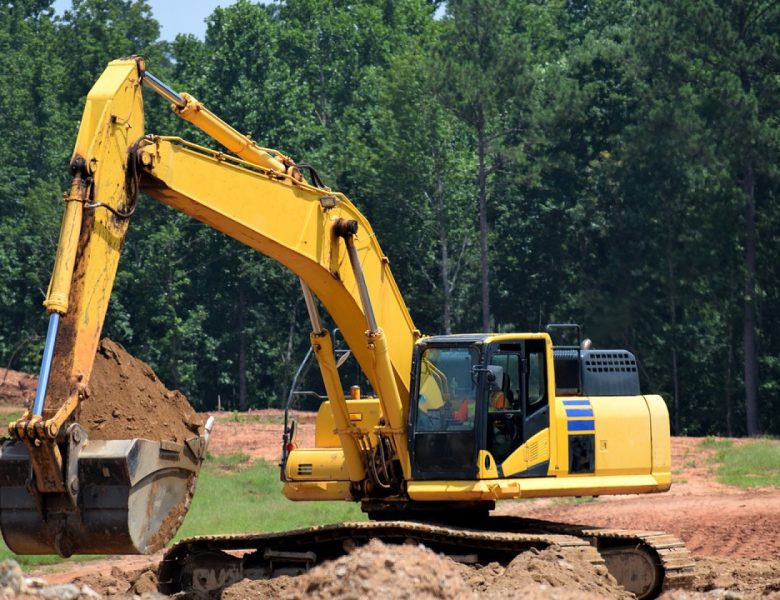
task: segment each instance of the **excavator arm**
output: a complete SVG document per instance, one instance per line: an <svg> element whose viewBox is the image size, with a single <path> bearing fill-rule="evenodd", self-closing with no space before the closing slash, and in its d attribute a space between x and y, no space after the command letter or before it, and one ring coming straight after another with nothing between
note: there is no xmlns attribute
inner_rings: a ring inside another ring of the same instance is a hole
<svg viewBox="0 0 780 600"><path fill-rule="evenodd" d="M191 95L176 93L145 70L142 58L112 61L89 93L71 164L72 185L65 197L65 209L52 279L44 305L51 316L35 403L24 417L10 424L9 431L17 441L0 449L0 525L7 543L17 553L149 552L157 549L173 536L181 520L181 506L188 505L205 451L208 432L174 452L148 440L129 440L120 448L90 441L77 422L78 407L88 393L89 380L129 221L136 208L139 190L280 262L300 277L313 327L312 341L333 407L334 419L352 482L358 483L366 477L368 459L361 440L380 439L391 449L392 459L408 477L410 469L405 437L412 349L418 335L369 222L344 195L307 183L295 163L278 151L262 148L215 116ZM379 427L368 433L350 423L346 402L336 373L331 341L319 323L314 295L329 311L378 395L383 417ZM168 99L173 110L224 146L233 155L191 144L179 138L144 135L143 83ZM95 481L82 481L88 454L96 465L111 458L126 475L119 504Z"/></svg>

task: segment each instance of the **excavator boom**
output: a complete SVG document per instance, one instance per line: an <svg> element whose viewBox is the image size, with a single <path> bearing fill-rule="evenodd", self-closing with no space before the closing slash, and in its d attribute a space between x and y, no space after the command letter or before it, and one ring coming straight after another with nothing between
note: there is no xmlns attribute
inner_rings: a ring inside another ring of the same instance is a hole
<svg viewBox="0 0 780 600"><path fill-rule="evenodd" d="M73 181L67 194L56 260L45 304L51 320L34 408L8 428L16 441L0 449L0 525L9 546L18 553L150 552L159 548L174 534L189 503L207 443L208 430L178 448L163 447L158 441L137 439L94 442L77 422L78 407L88 396L90 375L130 218L135 211L139 189L287 266L300 277L305 293L318 296L330 311L379 397L394 457L408 473L409 464L403 431L407 415L412 347L418 335L369 223L345 196L307 183L293 161L278 151L263 148L219 119L192 96L173 91L146 71L142 58L112 61L89 93L71 163ZM170 100L173 110L234 153L236 157L171 138L144 135L143 83ZM329 377L340 434L355 482L365 478L364 456L336 377ZM315 329L311 341L325 373L333 362L327 332ZM119 500L106 489L119 484ZM116 464L116 473L98 466Z"/></svg>

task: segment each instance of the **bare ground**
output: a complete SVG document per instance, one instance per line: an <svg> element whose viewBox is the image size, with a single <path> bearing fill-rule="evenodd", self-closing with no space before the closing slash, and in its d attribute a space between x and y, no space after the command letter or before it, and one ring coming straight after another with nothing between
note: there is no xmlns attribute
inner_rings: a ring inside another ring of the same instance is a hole
<svg viewBox="0 0 780 600"><path fill-rule="evenodd" d="M717 483L708 459L712 451L701 448L702 438L673 438L673 463L676 482L669 493L656 495L602 497L597 499L563 500L551 499L502 503L496 511L500 513L607 527L639 528L668 531L682 538L696 557L699 573L694 588L667 595L675 600L694 598L768 598L780 600L780 490L774 488L747 491ZM281 449L281 411L261 411L243 415L219 414L209 450L215 455L243 453L254 459L278 461ZM65 562L54 572L38 573L51 583L70 582L77 578L104 593L112 592L106 578L109 572L114 580L122 573L131 592L133 579L154 566L160 558L158 554L148 557L119 557L84 563ZM328 575L319 574L306 580L307 589L301 582L281 580L261 590L248 583L236 588L230 598L251 597L306 597L317 591L318 597L339 598L338 588L326 583ZM537 587L517 588L507 597L540 598L566 598L616 597L620 590L598 590L587 592L579 586L550 589L550 583L542 581ZM443 588L407 589L402 586L386 595L393 598L412 597L451 598ZM352 572L368 569L357 554L345 559L338 572L347 575L334 575L335 563L322 572L348 579ZM314 417L308 414L299 417L299 446L313 445ZM390 561L395 565L399 559L398 549L386 549L372 559ZM384 585L384 574L377 574L377 585ZM444 567L430 563L428 573ZM470 586L480 595L488 592ZM344 597L353 592L343 587Z"/></svg>

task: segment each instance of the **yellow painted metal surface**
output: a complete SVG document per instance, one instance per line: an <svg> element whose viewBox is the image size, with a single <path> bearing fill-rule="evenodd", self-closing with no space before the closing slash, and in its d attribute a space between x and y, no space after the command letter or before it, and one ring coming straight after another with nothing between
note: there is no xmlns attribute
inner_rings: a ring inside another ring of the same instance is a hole
<svg viewBox="0 0 780 600"><path fill-rule="evenodd" d="M330 333L326 329L319 332L313 332L310 337L312 347L318 363L327 394L330 399L329 406L329 412L332 422L332 430L338 440L340 446L343 450L351 481L359 482L365 478L365 469L358 437L360 433L350 419L342 385L340 380Z"/></svg>
<svg viewBox="0 0 780 600"><path fill-rule="evenodd" d="M368 434L375 445L377 439L373 433L374 427L378 426L381 415L381 408L378 398L362 398L357 400L350 399L345 402L350 420L356 428ZM320 406L318 410L315 425L315 448L340 448L340 439L336 432L335 422L330 401L325 401Z"/></svg>
<svg viewBox="0 0 780 600"><path fill-rule="evenodd" d="M502 464L502 469L504 474L509 475L522 472L532 467L549 460L550 454L550 443L549 445L550 432L549 428L541 431L532 436L527 442L523 444L507 457Z"/></svg>
<svg viewBox="0 0 780 600"><path fill-rule="evenodd" d="M119 253L127 230L128 220L117 217L105 208L84 208L80 202L70 202L67 211L83 210L78 245L77 259L72 269L67 311L62 319L52 362L52 374L45 405L44 418L51 418L61 406L66 413L76 407L78 393L85 387L90 375L117 268ZM74 158L83 158L89 170L94 172L94 202L105 204L120 210L129 208L125 185L128 148L144 134L143 109L137 64L135 60L118 60L109 64L88 95L74 152ZM58 311L62 304L55 299L50 309ZM65 219L71 223L72 216Z"/></svg>
<svg viewBox="0 0 780 600"><path fill-rule="evenodd" d="M84 208L88 190L82 173L77 173L71 184L71 190L65 197L65 206L62 219L55 262L44 305L49 313L57 312L62 315L66 313L68 309L71 284L81 232Z"/></svg>
<svg viewBox="0 0 780 600"><path fill-rule="evenodd" d="M279 153L260 147L250 138L234 129L210 111L201 103L189 94L181 94L187 104L182 109L172 108L180 117L196 126L237 156L259 166L281 173L288 173L292 161Z"/></svg>
<svg viewBox="0 0 780 600"><path fill-rule="evenodd" d="M547 333L492 335L486 343L527 339L545 340L550 425L509 456L502 466L503 473L518 473L549 460L549 477L501 479L492 456L482 450L478 456L481 481L412 481L406 436L413 345L419 337L370 224L345 196L315 188L295 178L289 159L260 148L195 102L183 116L247 160L238 159L173 138L145 140L139 154L143 164L141 190L286 266L301 278L327 309L375 390L380 390L380 398L342 401L343 391L333 370L332 349L329 338L319 349L330 354L319 359L333 404L324 403L317 418L316 449L294 449L287 462L285 496L298 500L351 499L349 480L361 480L364 474L358 446L353 442L356 430L372 436L382 414L388 423L381 428L393 438L412 500L486 500L542 496L591 495L664 491L671 479L668 413L661 397L587 398L595 444L595 473L569 475L569 438L589 417L568 417L563 398L555 398L552 344ZM65 312L54 354L53 372L68 375L51 379L44 417L49 418L61 406L70 410L88 382L128 222L103 208L84 208L80 215L73 212L84 204L70 202L63 223L64 239L47 308ZM74 152L94 175L94 201L121 210L129 209L126 191L128 151L144 134L139 67L135 60L112 61L89 94ZM349 262L343 240L334 234L334 223L342 219L359 223L355 244L379 328L369 336L355 276ZM78 258L72 268L70 258L78 229Z"/></svg>
<svg viewBox="0 0 780 600"><path fill-rule="evenodd" d="M318 448L316 449L297 449L290 452L285 468L285 476L288 481L320 481L324 480L341 481L349 481L349 475L343 450L339 448Z"/></svg>
<svg viewBox="0 0 780 600"><path fill-rule="evenodd" d="M298 501L322 501L345 500L353 500L350 492L349 483L341 481L314 481L310 482L285 482L282 492L289 500Z"/></svg>
<svg viewBox="0 0 780 600"><path fill-rule="evenodd" d="M652 472L655 478L665 483L664 489L668 489L671 485L671 449L669 416L667 407L662 397L657 395L646 395L645 399L647 403L650 415L651 423L652 451Z"/></svg>
<svg viewBox="0 0 780 600"><path fill-rule="evenodd" d="M479 468L479 479L494 479L498 478L498 466L494 458L491 453L485 450L480 450L478 455L477 464Z"/></svg>
<svg viewBox="0 0 780 600"><path fill-rule="evenodd" d="M650 475L602 476L589 476L503 479L483 480L474 482L462 481L410 481L406 486L410 498L419 501L469 500L493 500L517 498L578 496L587 496L607 494L628 494L664 491L663 484Z"/></svg>
<svg viewBox="0 0 780 600"><path fill-rule="evenodd" d="M596 475L613 475L650 474L652 470L652 458L650 417L647 404L643 396L632 396L628 397L589 397L596 424L595 450L596 454Z"/></svg>

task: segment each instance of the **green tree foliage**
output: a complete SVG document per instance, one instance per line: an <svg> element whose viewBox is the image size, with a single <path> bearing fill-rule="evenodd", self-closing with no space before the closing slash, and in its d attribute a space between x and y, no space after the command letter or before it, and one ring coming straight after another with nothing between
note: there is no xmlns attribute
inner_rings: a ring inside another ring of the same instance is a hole
<svg viewBox="0 0 780 600"><path fill-rule="evenodd" d="M3 317L0 326L0 354L4 365L29 366L38 353L45 320L41 307L56 246L61 194L60 188L72 142L60 135L63 130L70 130L60 92L67 80L67 68L56 51L57 33L49 2L4 2L0 3L0 145L0 237L0 293L4 299Z"/></svg>
<svg viewBox="0 0 780 600"><path fill-rule="evenodd" d="M529 88L529 79L526 75L528 64L528 38L522 35L525 29L528 5L521 3L506 3L502 1L460 0L448 3L439 55L439 60L449 85L444 101L474 132L477 158L476 180L479 233L481 330L489 330L491 326L488 210L489 178L502 150L506 148L511 121L523 112Z"/></svg>
<svg viewBox="0 0 780 600"><path fill-rule="evenodd" d="M285 0L265 6L242 0L212 13L205 41L187 35L165 43L145 0L78 0L59 18L48 0L0 1L0 293L5 300L0 329L0 362L35 371L46 321L40 306L53 260L69 157L86 93L109 59L141 53L154 74L195 96L239 130L318 169L328 184L346 193L370 218L418 327L427 333L483 329L537 330L550 321L579 321L599 347L625 347L638 353L644 390L663 394L670 406L674 431L694 433L780 433L780 361L772 350L780 342L778 166L779 150L780 8L768 1L667 2L662 0L530 1ZM155 367L166 384L182 388L200 407L276 405L284 398L297 361L306 351L308 326L296 279L283 268L183 215L144 197L130 227L105 331ZM146 94L146 130L216 145L170 112L162 99Z"/></svg>
<svg viewBox="0 0 780 600"><path fill-rule="evenodd" d="M448 333L477 328L478 321L471 309L471 295L478 272L474 250L478 243L473 215L473 200L476 190L473 174L475 169L470 132L442 103L445 85L431 51L429 38L425 37L417 44L412 44L391 61L383 85L373 130L374 143L367 151L368 161L362 163L364 187L372 201L367 210L393 264L409 265L397 271L400 285L415 322L423 331ZM399 179L397 174L403 172L407 175Z"/></svg>

